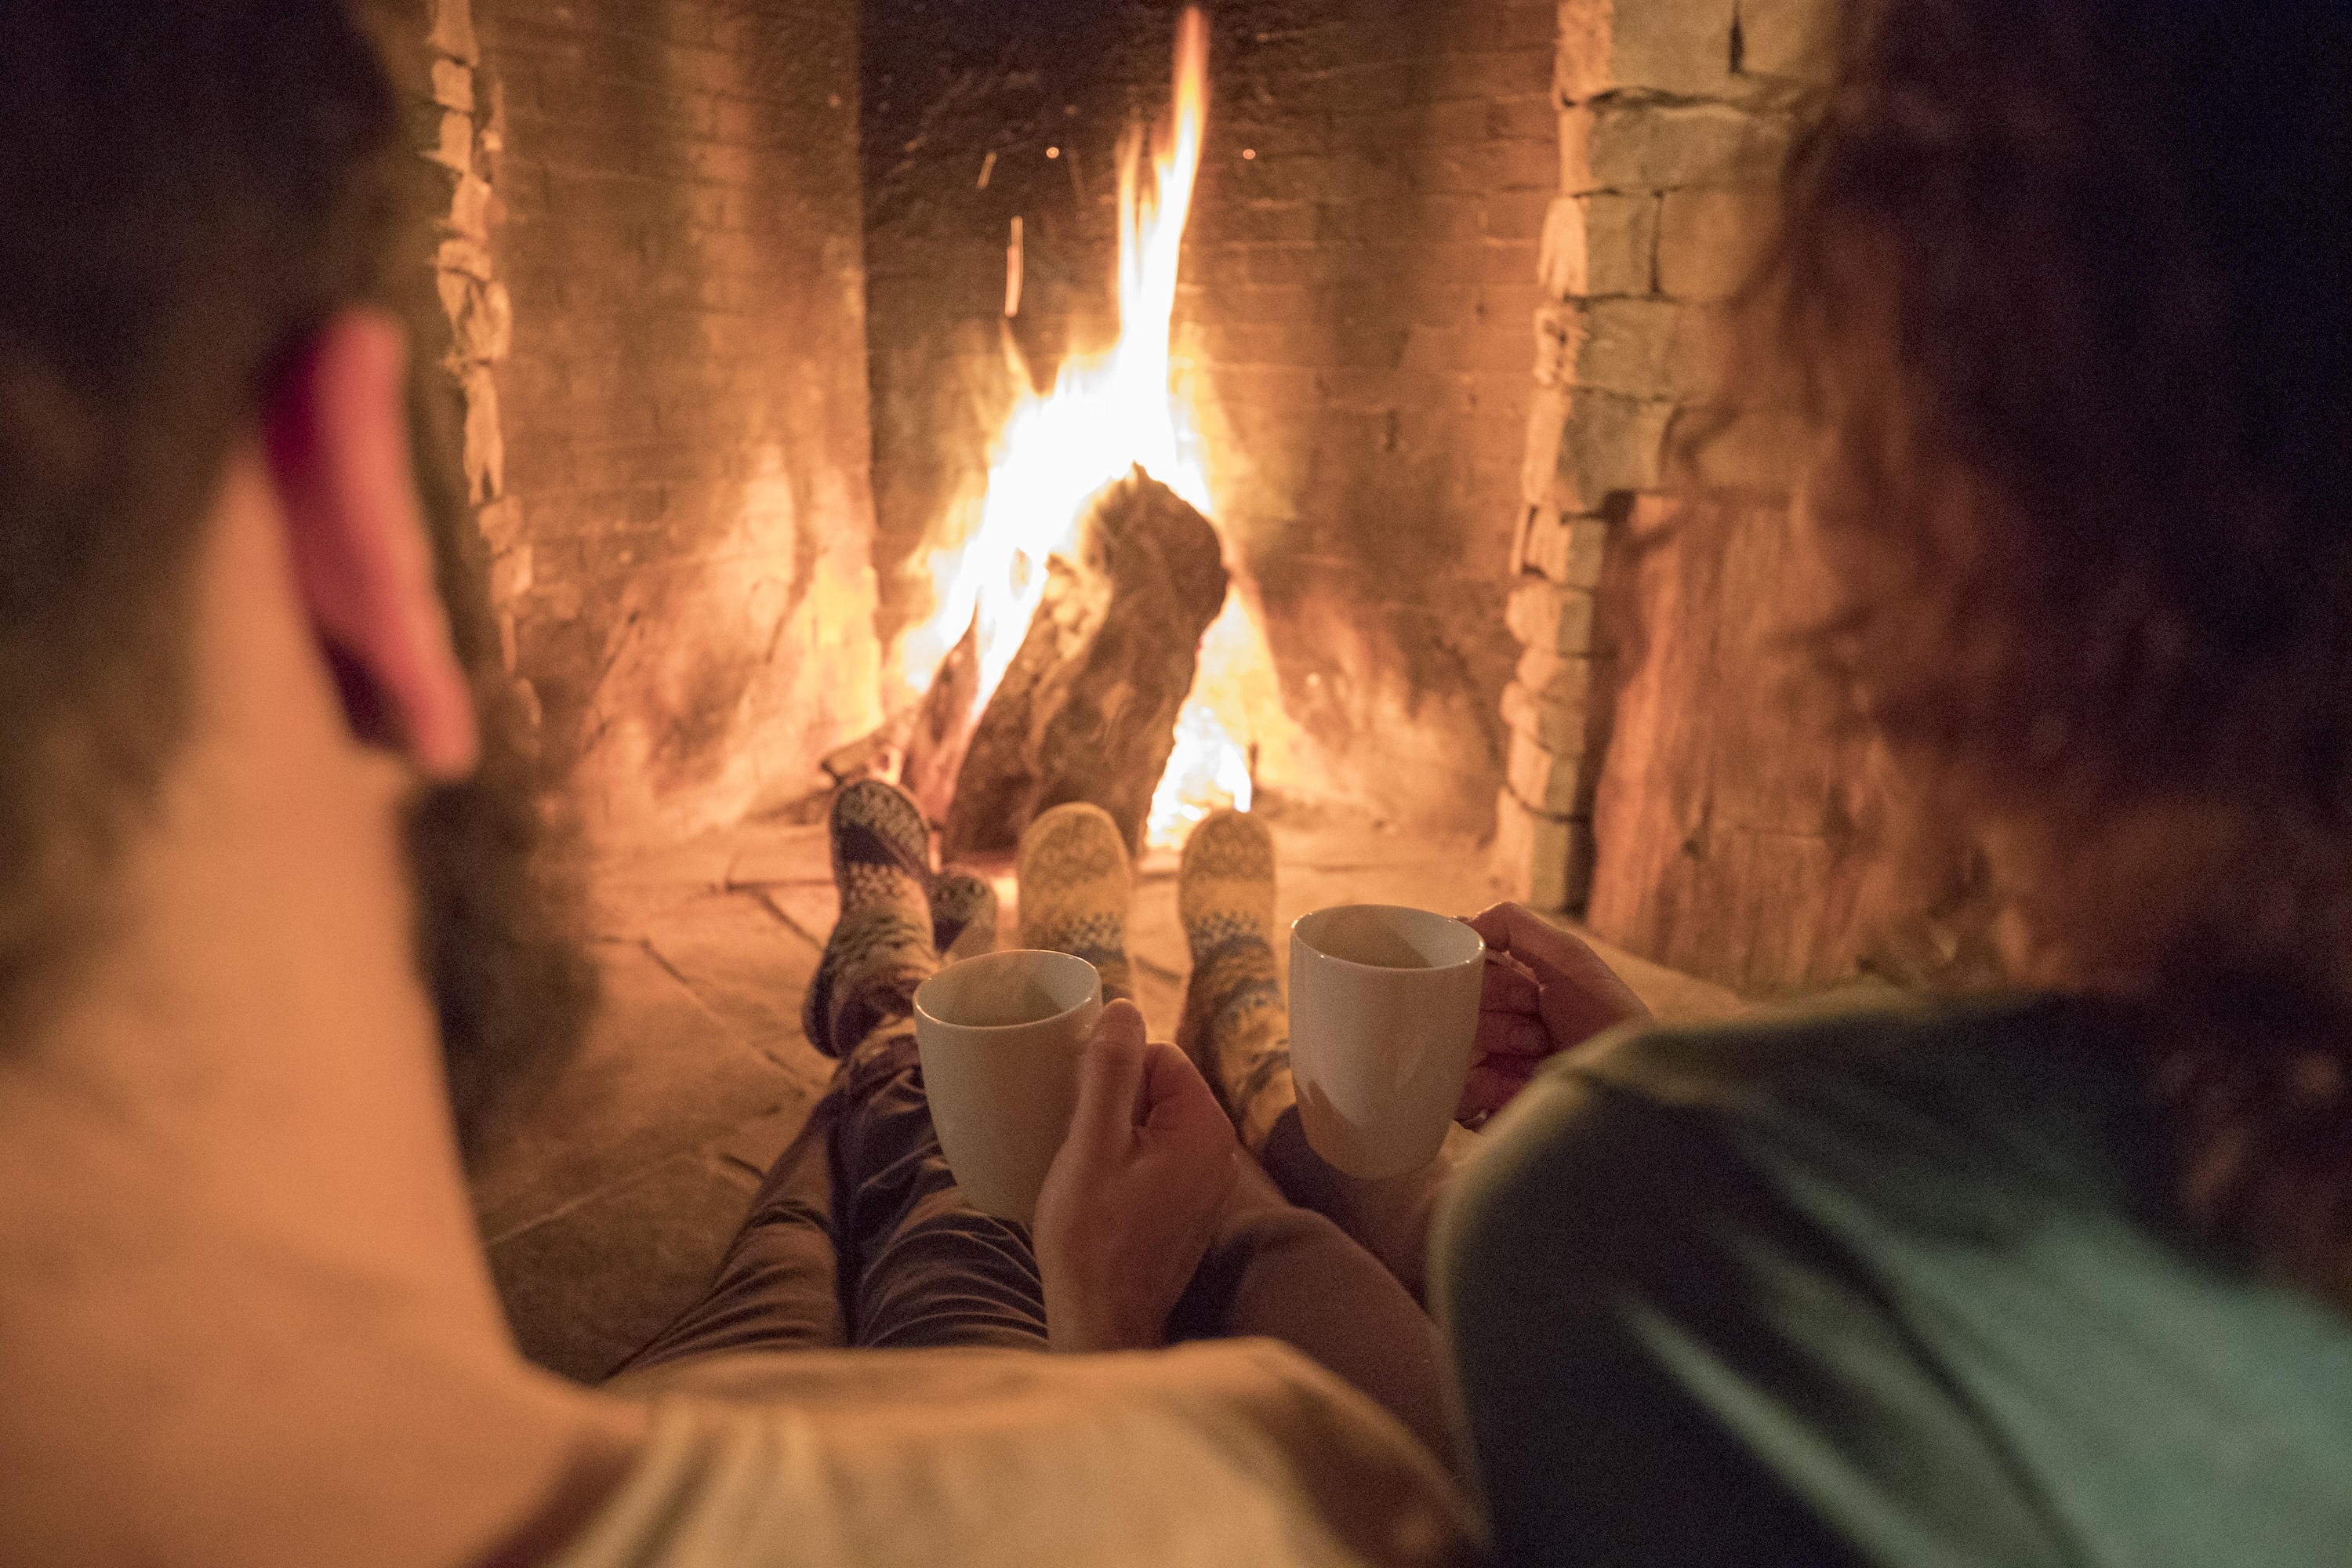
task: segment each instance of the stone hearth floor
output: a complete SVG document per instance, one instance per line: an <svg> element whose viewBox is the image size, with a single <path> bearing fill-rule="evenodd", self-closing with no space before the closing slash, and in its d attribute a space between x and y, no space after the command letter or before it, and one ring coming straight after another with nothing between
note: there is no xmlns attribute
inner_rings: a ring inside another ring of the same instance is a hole
<svg viewBox="0 0 2352 1568"><path fill-rule="evenodd" d="M655 1333L707 1285L767 1165L787 1145L828 1080L832 1067L801 1035L800 1006L836 910L823 827L751 825L664 853L603 867L595 884L597 950L606 982L605 1007L587 1047L541 1113L477 1173L475 1196L495 1276L523 1351L541 1364L578 1380L596 1382ZM1268 812L1281 857L1280 920L1341 901L1394 902L1467 914L1494 900L1483 849L1468 838L1407 835L1346 814L1293 806ZM1129 941L1140 1002L1158 1038L1172 1037L1189 962L1174 908L1175 856L1155 852L1139 866ZM1734 994L1595 943L1662 1017L1722 1016L1741 1005ZM1019 924L1009 867L999 877L1003 945L1014 945Z"/></svg>

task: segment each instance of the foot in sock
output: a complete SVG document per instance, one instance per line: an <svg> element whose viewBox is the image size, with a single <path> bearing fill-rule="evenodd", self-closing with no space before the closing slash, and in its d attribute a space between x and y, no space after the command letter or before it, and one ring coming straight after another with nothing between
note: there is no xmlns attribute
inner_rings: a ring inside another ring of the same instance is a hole
<svg viewBox="0 0 2352 1568"><path fill-rule="evenodd" d="M803 1026L810 1042L826 1056L838 1057L889 1017L908 1016L914 989L940 966L934 935L929 827L913 800L886 782L868 779L851 784L835 798L829 818L832 866L842 909L804 1003Z"/></svg>
<svg viewBox="0 0 2352 1568"><path fill-rule="evenodd" d="M1209 816L1192 832L1182 853L1178 879L1179 913L1193 962L1177 1041L1216 1089L1246 1148L1260 1152L1275 1121L1297 1101L1286 1035L1286 1013L1273 947L1276 871L1272 837L1263 824L1246 814L1223 809Z"/></svg>
<svg viewBox="0 0 2352 1568"><path fill-rule="evenodd" d="M999 902L992 884L978 876L962 870L942 871L931 888L929 902L933 925L933 942L945 963L994 950L998 933Z"/></svg>
<svg viewBox="0 0 2352 1568"><path fill-rule="evenodd" d="M1021 837L1017 870L1022 941L1025 947L1067 952L1088 960L1101 974L1105 1000L1133 997L1124 934L1133 880L1126 843L1112 818L1097 805L1073 802L1052 808L1036 817Z"/></svg>

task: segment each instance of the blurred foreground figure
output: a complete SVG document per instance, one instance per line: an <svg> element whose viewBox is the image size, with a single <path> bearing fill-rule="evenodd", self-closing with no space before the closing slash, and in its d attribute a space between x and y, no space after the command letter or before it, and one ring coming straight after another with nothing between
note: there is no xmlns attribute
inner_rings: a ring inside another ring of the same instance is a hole
<svg viewBox="0 0 2352 1568"><path fill-rule="evenodd" d="M509 1342L475 1231L459 1156L562 1060L592 999L586 969L536 870L541 830L457 531L463 514L428 439L446 417L431 374L411 374L403 317L425 308L426 237L403 222L400 114L376 53L331 0L0 0L0 1563L70 1564L1111 1563L1438 1563L1467 1550L1467 1522L1423 1442L1328 1372L1265 1340L1117 1356L953 1350L735 1355L638 1373L627 1395L582 1390L525 1365ZM1237 1154L1207 1086L1123 1007L1097 1047L1037 1290L1058 1346L1154 1345L1166 1315L1121 1316L1129 1247L1165 1294L1184 1280Z"/></svg>
<svg viewBox="0 0 2352 1568"><path fill-rule="evenodd" d="M1967 1002L1696 1031L1621 1030L1545 1071L1502 1117L1441 1224L1433 1287L1455 1346L1497 1542L1514 1563L2264 1565L2338 1568L2352 1557L2352 13L2336 0L1855 0L1843 19L1834 82L1787 167L1783 241L1758 300L1822 437L1799 522L1841 601L1813 648L1893 765L1925 864L1974 864L2010 989ZM1523 1010L1567 1015L1585 984L1555 966Z"/></svg>

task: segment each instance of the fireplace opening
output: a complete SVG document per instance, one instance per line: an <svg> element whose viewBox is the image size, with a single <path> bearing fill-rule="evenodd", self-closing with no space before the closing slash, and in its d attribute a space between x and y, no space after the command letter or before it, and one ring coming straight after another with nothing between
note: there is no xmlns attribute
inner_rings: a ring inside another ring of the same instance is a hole
<svg viewBox="0 0 2352 1568"><path fill-rule="evenodd" d="M1534 5L1437 5L1386 22L1264 6L1100 8L1074 28L1063 8L1030 4L972 18L955 7L898 7L871 20L865 43L867 263L882 619L899 678L919 689L971 621L961 599L940 593L940 558L983 530L1039 406L1025 367L1058 364L1058 391L1087 363L1147 369L1159 458L1141 461L1217 528L1233 583L1209 629L1139 847L1171 847L1203 805L1253 799L1266 808L1338 806L1403 829L1477 837L1488 830L1505 750L1498 700L1517 652L1501 618L1528 386L1527 345L1542 213L1557 185L1556 122L1549 103L1557 21ZM1167 155L1149 162L1173 265L1151 289L1108 288L1132 233L1139 282L1153 273L1146 230L1129 227L1127 171L1146 125ZM1432 29L1475 46L1465 58L1430 60L1417 41ZM1122 437L1087 456L1100 479L1123 469ZM1048 506L1058 530L1076 507Z"/></svg>
<svg viewBox="0 0 2352 1568"><path fill-rule="evenodd" d="M1490 891L1591 920L1602 933L1725 983L1768 990L1843 973L1857 959L1849 826L1867 814L1846 759L1748 767L1799 741L1747 680L1781 591L1769 537L1794 471L1788 432L1720 408L1718 329L1766 217L1761 197L1813 59L1817 0L1643 7L1436 0L1375 8L1229 0L1216 4L803 0L671 6L653 27L628 5L431 1L424 159L448 190L437 267L509 660L550 759L605 851L625 856L760 824L807 824L842 781L876 773L908 783L959 852L998 855L1026 813L1087 792L1040 750L1082 735L1120 762L1095 788L1142 852L1165 852L1211 804L1339 815L1453 847ZM1178 577L1155 565L1145 598L1091 581L1078 537L1096 494L1137 468L1152 483L1213 531L1228 584L1195 639ZM1064 657L1023 665L1028 730L972 754L983 713L1049 599ZM950 821L965 768L992 771L988 831ZM1154 628L1160 658L1077 679L1091 651L1140 658L1123 620Z"/></svg>
<svg viewBox="0 0 2352 1568"><path fill-rule="evenodd" d="M1108 350L1066 357L1049 389L1036 388L1011 331L1001 331L1014 402L992 442L978 506L955 508L932 524L909 569L930 608L902 629L887 662L903 687L892 739L856 749L860 766L896 771L943 834L942 851L956 858L1007 853L1039 811L1081 799L1108 808L1132 847L1172 847L1210 808L1251 806L1267 748L1284 749L1288 728L1258 626L1227 570L1203 441L1191 395L1174 384L1170 343L1183 239L1207 126L1208 34L1197 7L1179 17L1168 109L1156 126L1129 125L1116 150L1116 333ZM1006 248L1006 321L1018 319L1027 253L1017 241Z"/></svg>
<svg viewBox="0 0 2352 1568"><path fill-rule="evenodd" d="M1546 0L369 0L415 48L419 166L444 214L433 260L506 662L565 805L586 827L613 1016L576 1097L478 1191L510 1287L529 1294L534 1234L599 1183L647 1179L639 1106L725 1105L665 1127L732 1182L723 1142L762 1117L787 1130L827 1070L800 1037L799 1004L835 914L823 817L846 783L879 775L917 796L944 857L992 879L1017 932L1013 850L1027 820L1069 799L1108 809L1138 858L1129 941L1146 1016L1172 1032L1191 958L1172 907L1176 849L1207 809L1240 806L1273 825L1281 863L1280 918L1349 900L1465 911L1510 897L1581 926L1672 1015L1850 974L1864 956L1857 892L1869 802L1859 760L1808 742L1769 685L1772 625L1794 591L1781 549L1798 443L1785 423L1727 405L1719 364L1724 314L1768 221L1763 194L1814 62L1824 0L1724 0L1638 7ZM536 1352L584 1376L626 1334L548 1320ZM702 1044L646 1054L646 1033Z"/></svg>

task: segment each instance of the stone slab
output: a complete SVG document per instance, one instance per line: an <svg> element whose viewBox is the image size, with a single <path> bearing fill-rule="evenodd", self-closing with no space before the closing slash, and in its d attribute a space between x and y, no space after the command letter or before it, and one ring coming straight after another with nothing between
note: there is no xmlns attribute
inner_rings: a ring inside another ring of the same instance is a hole
<svg viewBox="0 0 2352 1568"><path fill-rule="evenodd" d="M1832 73L1836 6L1828 0L1739 0L1738 12L1742 44L1741 70L1745 73L1817 82L1828 80Z"/></svg>
<svg viewBox="0 0 2352 1568"><path fill-rule="evenodd" d="M618 941L635 941L648 912L723 888L736 847L723 836L709 835L657 849L599 856L590 867L590 907L593 932L600 937Z"/></svg>
<svg viewBox="0 0 2352 1568"><path fill-rule="evenodd" d="M490 1267L520 1349L535 1363L584 1384L601 1381L696 1300L710 1280L750 1205L756 1181L738 1168L706 1154L682 1154L664 1161L634 1180L508 1237L490 1249Z"/></svg>
<svg viewBox="0 0 2352 1568"><path fill-rule="evenodd" d="M740 1037L813 1087L821 1087L830 1075L831 1063L811 1048L801 1031L801 1005L822 951L753 890L710 893L658 910L643 931L655 955L723 1023Z"/></svg>
<svg viewBox="0 0 2352 1568"><path fill-rule="evenodd" d="M484 1235L493 1244L587 1197L633 1179L665 1160L706 1143L749 1120L813 1100L808 1083L739 1037L642 945L601 943L606 1003L579 1057L543 1102L473 1173L477 1212Z"/></svg>
<svg viewBox="0 0 2352 1568"><path fill-rule="evenodd" d="M831 886L827 830L823 824L742 829L728 845L720 880L726 887L740 888L782 882L820 881Z"/></svg>
<svg viewBox="0 0 2352 1568"><path fill-rule="evenodd" d="M838 892L829 877L822 882L807 881L760 885L757 895L782 923L821 952L824 945L839 916Z"/></svg>

